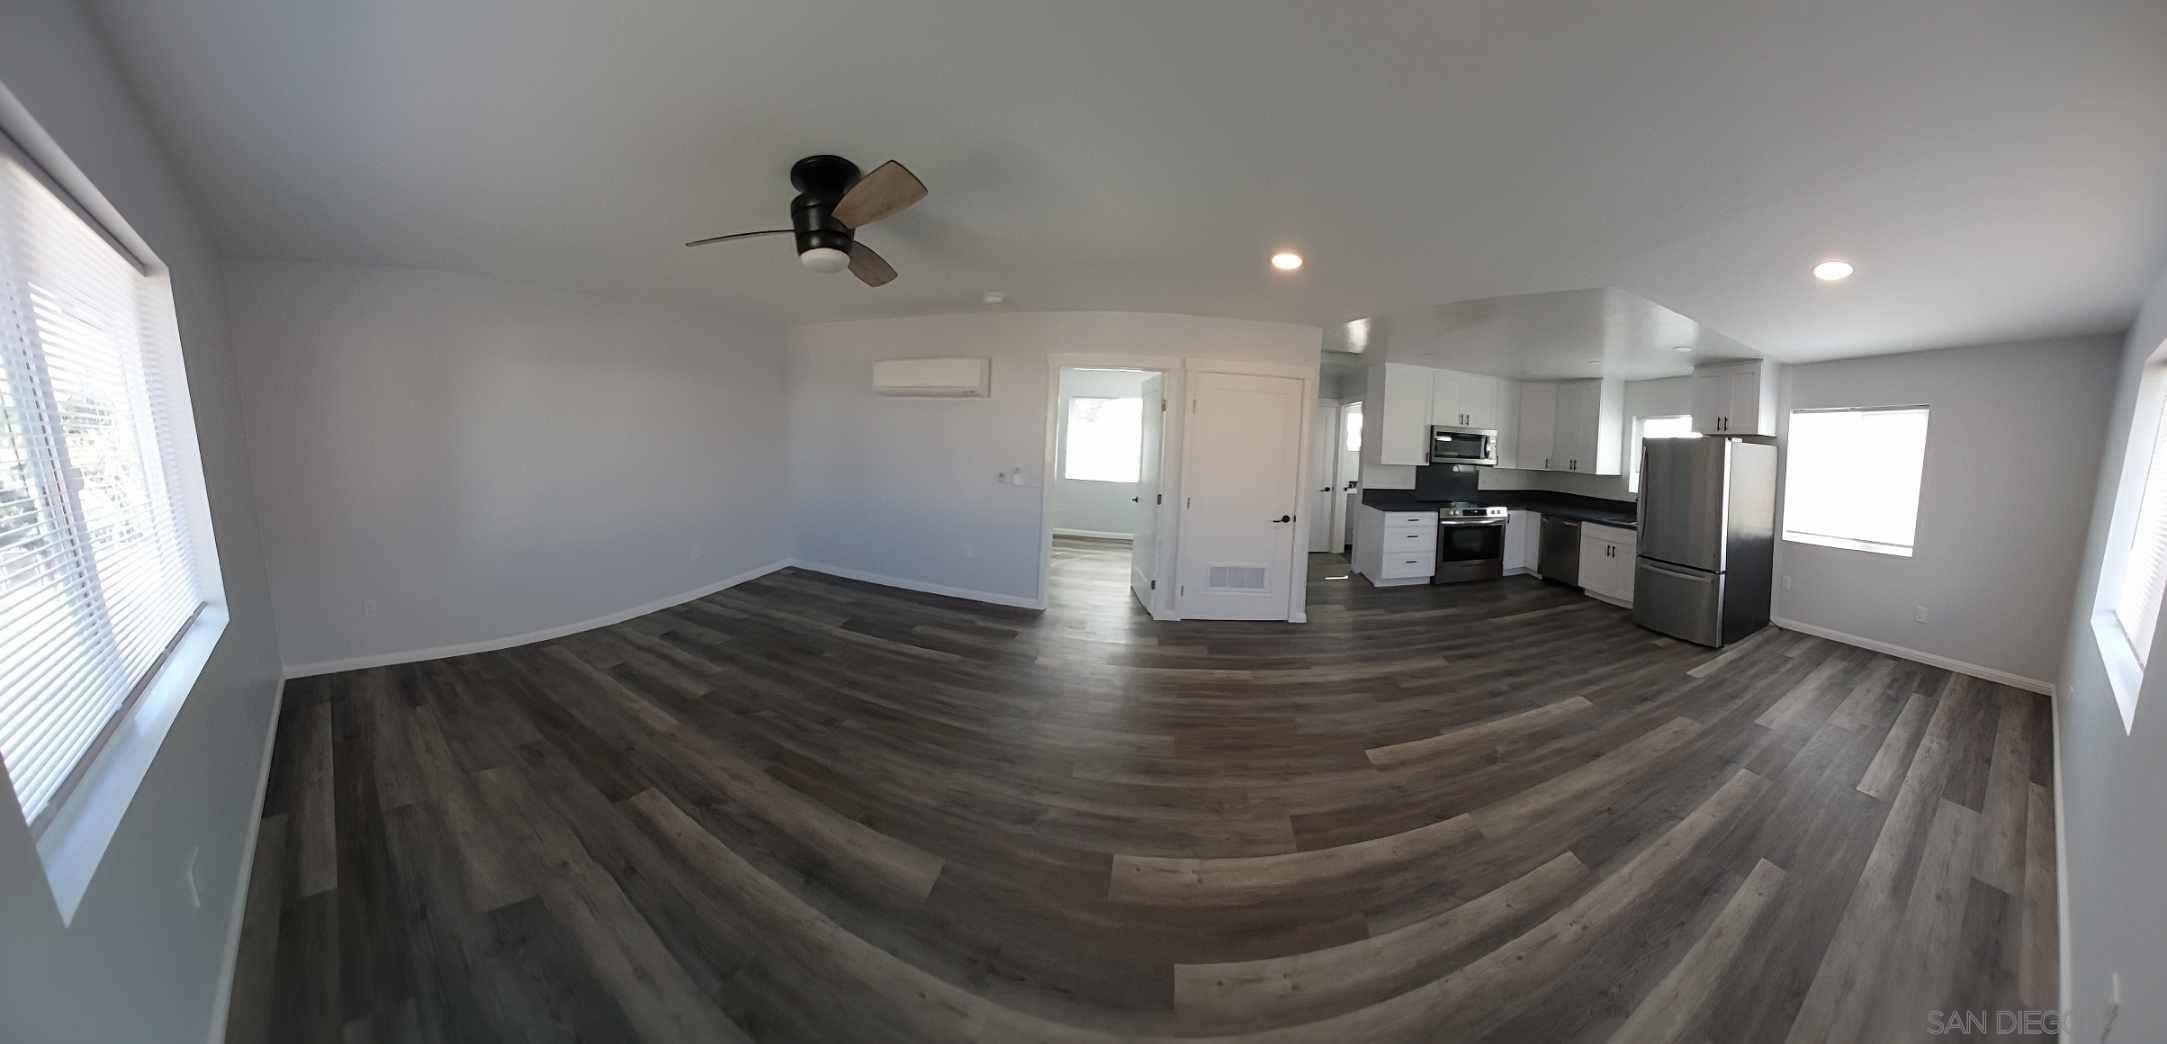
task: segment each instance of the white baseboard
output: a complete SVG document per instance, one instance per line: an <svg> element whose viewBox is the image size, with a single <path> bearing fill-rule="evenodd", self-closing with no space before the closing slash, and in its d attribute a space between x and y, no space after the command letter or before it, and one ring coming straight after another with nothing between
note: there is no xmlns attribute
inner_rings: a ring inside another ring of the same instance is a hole
<svg viewBox="0 0 2167 1044"><path fill-rule="evenodd" d="M242 934L245 921L263 810L267 799L268 780L283 703L285 680L281 677L276 686L271 714L261 752L258 781L245 834L233 895L233 911L230 917L219 976L214 986L214 1001L207 1044L221 1044L225 1041Z"/></svg>
<svg viewBox="0 0 2167 1044"><path fill-rule="evenodd" d="M1050 531L1056 536L1065 536L1094 539L1111 540L1117 540L1127 542L1133 542L1133 534L1124 532L1098 531L1055 527Z"/></svg>
<svg viewBox="0 0 2167 1044"><path fill-rule="evenodd" d="M1989 667L1785 618L1773 617L1770 621L1779 627L1984 679L2052 697L2056 688L2052 683Z"/></svg>
<svg viewBox="0 0 2167 1044"><path fill-rule="evenodd" d="M947 586L922 581L879 574L851 568L816 562L794 561L794 565L802 569L838 577L907 590L1000 605L1032 609L1043 609L1044 605L1037 599Z"/></svg>
<svg viewBox="0 0 2167 1044"><path fill-rule="evenodd" d="M612 625L653 612L679 605L758 578L796 563L786 557L711 584L606 615L566 625L501 638L422 649L286 666L283 673L286 678L296 678L487 652L535 643Z"/></svg>

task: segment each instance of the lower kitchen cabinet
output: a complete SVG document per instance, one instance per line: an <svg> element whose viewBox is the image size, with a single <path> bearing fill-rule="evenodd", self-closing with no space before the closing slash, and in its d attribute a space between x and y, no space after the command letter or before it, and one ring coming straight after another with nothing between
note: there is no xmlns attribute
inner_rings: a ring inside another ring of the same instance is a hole
<svg viewBox="0 0 2167 1044"><path fill-rule="evenodd" d="M1385 511L1359 504L1353 513L1354 542L1353 570L1377 587L1427 584L1435 571L1438 516L1436 511Z"/></svg>
<svg viewBox="0 0 2167 1044"><path fill-rule="evenodd" d="M1634 530L1585 522L1582 526L1579 573L1582 589L1588 595L1613 604L1629 607L1632 603L1638 533Z"/></svg>
<svg viewBox="0 0 2167 1044"><path fill-rule="evenodd" d="M1506 575L1538 572L1536 559L1539 547L1541 515L1535 512L1515 509L1509 511L1503 555L1503 570Z"/></svg>

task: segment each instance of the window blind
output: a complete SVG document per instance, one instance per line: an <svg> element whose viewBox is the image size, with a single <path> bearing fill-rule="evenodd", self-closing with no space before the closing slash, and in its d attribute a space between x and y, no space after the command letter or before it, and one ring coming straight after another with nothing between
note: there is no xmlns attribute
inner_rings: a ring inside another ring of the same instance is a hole
<svg viewBox="0 0 2167 1044"><path fill-rule="evenodd" d="M145 274L10 148L0 147L0 752L25 816L39 828L201 605L187 516L171 493L182 486L173 419L179 354L170 294L163 278Z"/></svg>
<svg viewBox="0 0 2167 1044"><path fill-rule="evenodd" d="M2167 447L2167 423L2161 423L2150 452L2141 500L2113 611L2140 665L2146 663L2167 587L2167 473L2163 473L2163 447Z"/></svg>
<svg viewBox="0 0 2167 1044"><path fill-rule="evenodd" d="M1783 535L1786 540L1826 544L1907 557L1912 555L1929 418L1927 407L1808 410L1791 413L1786 462Z"/></svg>

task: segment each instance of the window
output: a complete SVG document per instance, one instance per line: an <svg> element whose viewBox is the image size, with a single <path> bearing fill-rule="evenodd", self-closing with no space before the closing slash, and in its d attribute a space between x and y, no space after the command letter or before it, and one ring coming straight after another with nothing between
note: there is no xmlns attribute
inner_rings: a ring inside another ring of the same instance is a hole
<svg viewBox="0 0 2167 1044"><path fill-rule="evenodd" d="M1634 436L1630 448L1630 461L1628 479L1628 492L1638 492L1642 461L1640 449L1643 440L1653 438L1698 437L1694 431L1692 418L1689 414L1641 417L1634 420Z"/></svg>
<svg viewBox="0 0 2167 1044"><path fill-rule="evenodd" d="M170 292L163 274L148 274L0 137L0 752L25 819L42 834L73 785L216 588L215 565L201 559L206 524L183 504L202 505Z"/></svg>
<svg viewBox="0 0 2167 1044"><path fill-rule="evenodd" d="M2162 604L2163 591L2167 591L2167 473L2163 473L2161 446L2167 443L2167 424L2159 424L2145 466L2141 497L2111 612L2140 667L2146 663Z"/></svg>
<svg viewBox="0 0 2167 1044"><path fill-rule="evenodd" d="M1344 430L1344 452L1357 453L1361 450L1362 438L1362 404L1357 402L1348 405L1345 412Z"/></svg>
<svg viewBox="0 0 2167 1044"><path fill-rule="evenodd" d="M1064 478L1072 480L1133 483L1138 481L1142 426L1142 400L1138 398L1078 397L1070 399L1066 424Z"/></svg>
<svg viewBox="0 0 2167 1044"><path fill-rule="evenodd" d="M1802 410L1791 412L1784 503L1783 539L1905 557L1912 555L1928 426L1929 408L1919 407Z"/></svg>

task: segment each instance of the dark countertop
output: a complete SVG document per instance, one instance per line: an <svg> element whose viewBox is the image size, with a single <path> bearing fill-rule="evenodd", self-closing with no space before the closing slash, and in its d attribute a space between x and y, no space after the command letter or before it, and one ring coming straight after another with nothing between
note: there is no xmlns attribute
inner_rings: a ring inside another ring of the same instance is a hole
<svg viewBox="0 0 2167 1044"><path fill-rule="evenodd" d="M1474 499L1485 506L1500 506L1624 528L1637 528L1637 506L1631 502L1536 490L1519 491L1485 490L1478 493ZM1435 511L1439 505L1436 501L1419 499L1412 490L1363 490L1362 505L1385 511Z"/></svg>

